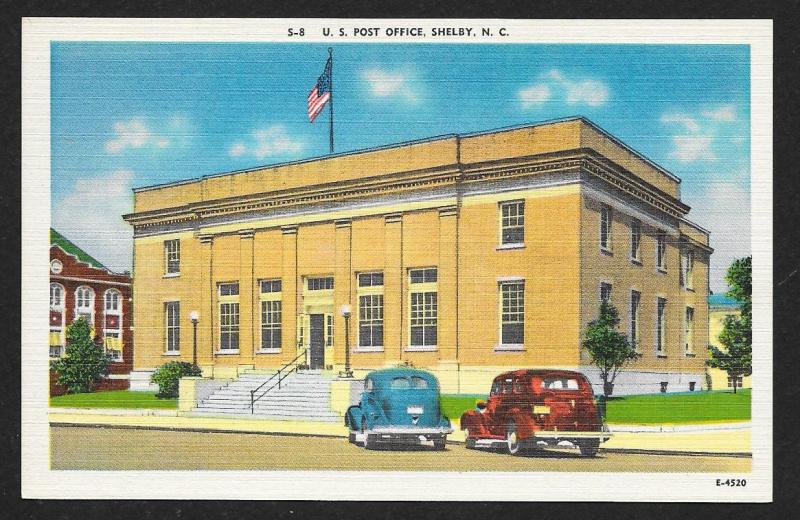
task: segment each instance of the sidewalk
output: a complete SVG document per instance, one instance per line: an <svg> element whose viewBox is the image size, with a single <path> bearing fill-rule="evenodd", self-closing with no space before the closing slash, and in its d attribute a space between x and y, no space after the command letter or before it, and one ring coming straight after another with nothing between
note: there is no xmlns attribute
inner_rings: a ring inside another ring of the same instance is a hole
<svg viewBox="0 0 800 520"><path fill-rule="evenodd" d="M343 423L267 420L259 418L197 417L183 415L175 410L51 408L48 413L50 425L74 425L124 427L197 431L288 434L333 437L346 437L349 433ZM609 425L613 437L600 447L605 450L625 451L660 454L713 454L737 456L748 456L751 452L751 423L713 423L693 425ZM464 442L464 433L454 425L454 431L447 439L452 442Z"/></svg>

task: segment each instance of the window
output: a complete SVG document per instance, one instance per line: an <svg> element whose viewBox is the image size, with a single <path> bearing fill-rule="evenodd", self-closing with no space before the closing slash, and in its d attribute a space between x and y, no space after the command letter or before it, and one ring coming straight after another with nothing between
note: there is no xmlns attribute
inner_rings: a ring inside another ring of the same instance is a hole
<svg viewBox="0 0 800 520"><path fill-rule="evenodd" d="M500 340L502 345L524 345L524 281L516 281L514 282L500 282L501 315L501 336Z"/></svg>
<svg viewBox="0 0 800 520"><path fill-rule="evenodd" d="M165 261L165 272L168 274L178 274L180 271L180 242L177 238L173 240L168 240L164 241Z"/></svg>
<svg viewBox="0 0 800 520"><path fill-rule="evenodd" d="M332 314L326 314L326 340L325 342L326 346L332 346L334 338L334 320Z"/></svg>
<svg viewBox="0 0 800 520"><path fill-rule="evenodd" d="M665 271L666 269L666 263L665 259L666 255L666 235L663 231L659 231L656 236L656 266L658 270Z"/></svg>
<svg viewBox="0 0 800 520"><path fill-rule="evenodd" d="M570 390L574 391L580 389L577 379L569 378L544 378L541 383L541 388L552 390Z"/></svg>
<svg viewBox="0 0 800 520"><path fill-rule="evenodd" d="M318 278L307 278L307 284L308 290L332 290L334 287L334 281L333 277L322 277Z"/></svg>
<svg viewBox="0 0 800 520"><path fill-rule="evenodd" d="M416 376L412 376L411 379L411 384L412 388L417 389L428 389L428 383L424 378Z"/></svg>
<svg viewBox="0 0 800 520"><path fill-rule="evenodd" d="M260 293L278 293L282 292L282 284L281 280L261 280L260 283Z"/></svg>
<svg viewBox="0 0 800 520"><path fill-rule="evenodd" d="M358 283L359 287L369 287L382 286L384 285L382 272L377 272L375 273L362 273L358 275Z"/></svg>
<svg viewBox="0 0 800 520"><path fill-rule="evenodd" d="M90 327L94 327L94 292L90 287L82 286L76 289L75 298L75 319L84 318L88 323Z"/></svg>
<svg viewBox="0 0 800 520"><path fill-rule="evenodd" d="M63 307L63 293L64 289L60 284L54 283L50 283L50 306L53 308L57 308L59 309Z"/></svg>
<svg viewBox="0 0 800 520"><path fill-rule="evenodd" d="M56 358L62 356L64 341L63 335L64 305L64 287L57 283L50 283L50 313L49 336L49 356Z"/></svg>
<svg viewBox="0 0 800 520"><path fill-rule="evenodd" d="M631 224L630 256L631 260L635 262L640 262L641 236L641 222L637 219L632 219Z"/></svg>
<svg viewBox="0 0 800 520"><path fill-rule="evenodd" d="M733 388L735 382L736 387L738 388L742 388L743 384L743 379L740 375L735 377L728 377L727 380L727 384L728 388Z"/></svg>
<svg viewBox="0 0 800 520"><path fill-rule="evenodd" d="M390 388L397 390L402 390L411 388L411 384L408 378L402 377L397 377L392 379L390 383Z"/></svg>
<svg viewBox="0 0 800 520"><path fill-rule="evenodd" d="M612 289L612 284L605 282L601 282L600 287L600 302L610 302Z"/></svg>
<svg viewBox="0 0 800 520"><path fill-rule="evenodd" d="M180 302L166 302L165 305L166 342L166 352L169 353L173 352L176 353L180 350Z"/></svg>
<svg viewBox="0 0 800 520"><path fill-rule="evenodd" d="M359 297L359 347L383 347L383 294L376 295L365 295Z"/></svg>
<svg viewBox="0 0 800 520"><path fill-rule="evenodd" d="M604 251L610 252L612 248L612 210L610 206L603 204L600 211L600 248Z"/></svg>
<svg viewBox="0 0 800 520"><path fill-rule="evenodd" d="M104 306L106 313L114 311L119 312L121 308L120 303L121 293L114 289L110 289L106 291L104 301Z"/></svg>
<svg viewBox="0 0 800 520"><path fill-rule="evenodd" d="M261 350L279 350L281 347L281 331L282 315L281 311L282 303L280 300L269 300L261 302L261 321L262 325Z"/></svg>
<svg viewBox="0 0 800 520"><path fill-rule="evenodd" d="M410 329L410 346L415 347L428 347L435 348L437 344L438 308L437 268L432 268L409 269L410 295L409 301L410 309L410 317L409 321Z"/></svg>
<svg viewBox="0 0 800 520"><path fill-rule="evenodd" d="M220 342L219 347L220 351L238 351L239 347L239 282L229 282L227 283L220 283L218 287L219 296Z"/></svg>
<svg viewBox="0 0 800 520"><path fill-rule="evenodd" d="M660 382L660 392L663 393L667 393L668 387L668 382Z"/></svg>
<svg viewBox="0 0 800 520"><path fill-rule="evenodd" d="M693 289L693 276L694 254L693 250L683 250L681 261L681 279L683 287L687 289Z"/></svg>
<svg viewBox="0 0 800 520"><path fill-rule="evenodd" d="M666 299L659 297L657 300L656 332L656 350L657 354L663 355L665 347L665 315Z"/></svg>
<svg viewBox="0 0 800 520"><path fill-rule="evenodd" d="M691 307L686 307L685 312L684 332L685 344L685 354L692 354L694 351L693 345L694 327L694 309Z"/></svg>
<svg viewBox="0 0 800 520"><path fill-rule="evenodd" d="M113 361L122 361L122 344L121 340L122 334L122 295L117 289L108 289L104 295L104 319L103 342L105 351L108 358Z"/></svg>
<svg viewBox="0 0 800 520"><path fill-rule="evenodd" d="M524 201L512 201L500 203L501 227L501 244L524 244Z"/></svg>
<svg viewBox="0 0 800 520"><path fill-rule="evenodd" d="M640 308L640 299L641 297L640 292L632 289L630 297L630 342L634 349L638 351L639 347L639 339L640 337L639 330L640 318L639 320Z"/></svg>

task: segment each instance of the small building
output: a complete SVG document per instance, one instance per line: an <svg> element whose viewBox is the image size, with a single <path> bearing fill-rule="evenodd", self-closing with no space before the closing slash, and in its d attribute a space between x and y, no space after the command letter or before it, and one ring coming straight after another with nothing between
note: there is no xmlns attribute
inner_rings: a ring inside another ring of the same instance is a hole
<svg viewBox="0 0 800 520"><path fill-rule="evenodd" d="M81 316L90 324L95 342L102 344L109 359L109 379L127 379L133 363L132 299L131 295L132 285L130 275L114 273L82 249L55 230L50 228L50 293L49 356L54 359L64 356L66 327ZM117 383L110 386L118 388L128 386Z"/></svg>
<svg viewBox="0 0 800 520"><path fill-rule="evenodd" d="M680 179L582 117L506 129L445 136L134 189L134 211L124 217L134 228L135 338L134 372L143 378L169 360L197 361L206 376L229 378L247 371L276 369L302 355L309 367L337 373L349 358L356 372L407 363L436 373L445 393L486 393L495 374L514 368L550 367L582 370L602 392L598 374L581 345L588 322L597 317L601 299L610 300L620 312L621 327L643 354L617 378L614 394L699 391L705 381L709 248L709 233L686 218L690 208L680 199Z"/></svg>
<svg viewBox="0 0 800 520"><path fill-rule="evenodd" d="M724 347L720 341L719 338L724 326L725 319L729 316L740 316L741 312L740 307L740 302L724 294L712 294L708 296L709 318L709 344L724 350ZM744 388L751 388L751 376L740 376L734 379L728 376L727 372L716 368L709 368L708 371L711 381L711 390L717 390L732 389L735 383L739 389Z"/></svg>

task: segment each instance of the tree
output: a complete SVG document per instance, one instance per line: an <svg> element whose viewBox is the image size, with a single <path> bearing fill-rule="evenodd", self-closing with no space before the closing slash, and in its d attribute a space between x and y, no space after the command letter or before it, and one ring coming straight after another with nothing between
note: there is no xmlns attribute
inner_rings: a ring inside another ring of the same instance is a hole
<svg viewBox="0 0 800 520"><path fill-rule="evenodd" d="M640 354L636 352L635 346L630 343L626 335L617 330L620 322L617 310L613 304L603 300L598 318L590 322L586 331L586 336L583 344L589 355L592 363L598 367L603 384L603 393L604 401L612 394L614 381L619 373L628 362L638 358Z"/></svg>
<svg viewBox="0 0 800 520"><path fill-rule="evenodd" d="M58 373L57 383L66 387L69 393L83 393L92 392L94 384L99 378L107 373L108 361L103 349L92 341L90 327L85 318L80 318L67 327L65 357L52 362L51 368Z"/></svg>
<svg viewBox="0 0 800 520"><path fill-rule="evenodd" d="M735 260L728 269L726 276L726 281L729 285L728 296L738 301L740 305L740 316L729 315L725 318L722 331L719 336L719 340L724 348L719 348L713 345L709 345L710 359L707 360L707 365L725 371L732 380L734 393L737 391L737 378L751 375L752 369L752 256Z"/></svg>

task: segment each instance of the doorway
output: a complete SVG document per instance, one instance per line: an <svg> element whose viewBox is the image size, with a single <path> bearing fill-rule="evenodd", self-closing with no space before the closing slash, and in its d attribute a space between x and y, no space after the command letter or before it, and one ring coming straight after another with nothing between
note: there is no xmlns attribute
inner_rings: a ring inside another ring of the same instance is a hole
<svg viewBox="0 0 800 520"><path fill-rule="evenodd" d="M310 321L309 344L309 369L324 369L325 346L324 343L325 321L324 314L310 314Z"/></svg>

